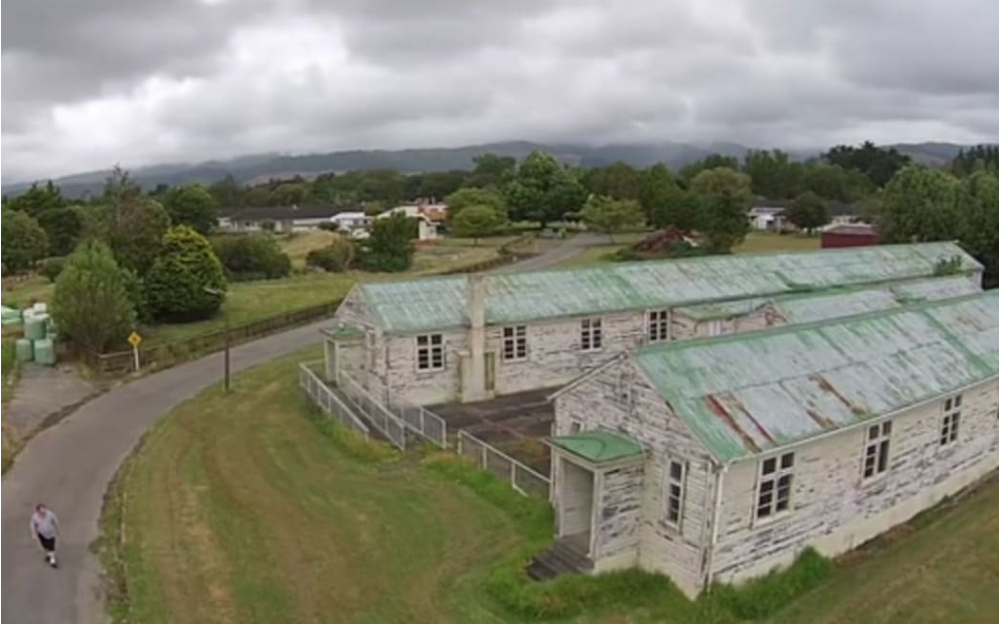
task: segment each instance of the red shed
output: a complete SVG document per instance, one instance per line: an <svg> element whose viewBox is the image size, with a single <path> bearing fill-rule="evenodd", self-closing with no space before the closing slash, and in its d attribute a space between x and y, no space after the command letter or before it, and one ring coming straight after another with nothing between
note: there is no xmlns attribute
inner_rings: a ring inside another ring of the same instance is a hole
<svg viewBox="0 0 999 624"><path fill-rule="evenodd" d="M821 237L821 248L839 248L876 245L880 243L880 238L873 226L866 224L841 224L823 231Z"/></svg>

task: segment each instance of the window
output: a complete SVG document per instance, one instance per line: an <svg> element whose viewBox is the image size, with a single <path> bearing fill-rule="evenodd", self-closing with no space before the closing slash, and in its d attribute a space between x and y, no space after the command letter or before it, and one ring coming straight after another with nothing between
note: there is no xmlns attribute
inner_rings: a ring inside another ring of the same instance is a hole
<svg viewBox="0 0 999 624"><path fill-rule="evenodd" d="M434 370L443 370L444 366L444 353L443 338L442 334L417 335L417 369L421 371Z"/></svg>
<svg viewBox="0 0 999 624"><path fill-rule="evenodd" d="M794 459L794 453L787 453L778 457L771 457L761 461L761 474L759 484L756 511L757 520L767 518L790 510L790 501Z"/></svg>
<svg viewBox="0 0 999 624"><path fill-rule="evenodd" d="M602 319L596 318L594 319L583 319L581 322L581 349L584 351L596 351L601 349L602 345Z"/></svg>
<svg viewBox="0 0 999 624"><path fill-rule="evenodd" d="M503 327L503 346L502 355L504 361L514 361L526 359L527 353L527 330L526 326Z"/></svg>
<svg viewBox="0 0 999 624"><path fill-rule="evenodd" d="M579 421L574 420L570 421L569 434L576 434L582 431L582 425Z"/></svg>
<svg viewBox="0 0 999 624"><path fill-rule="evenodd" d="M666 484L666 519L667 523L677 528L681 526L684 498L685 464L675 461L668 462L668 470Z"/></svg>
<svg viewBox="0 0 999 624"><path fill-rule="evenodd" d="M650 310L648 313L648 341L651 343L665 341L669 339L669 310Z"/></svg>
<svg viewBox="0 0 999 624"><path fill-rule="evenodd" d="M891 422L884 422L868 428L863 459L863 479L869 479L882 474L886 472L888 467L888 458L891 430Z"/></svg>
<svg viewBox="0 0 999 624"><path fill-rule="evenodd" d="M953 397L946 399L944 403L944 412L939 443L941 447L951 444L957 440L960 426L961 413L962 395L957 395Z"/></svg>

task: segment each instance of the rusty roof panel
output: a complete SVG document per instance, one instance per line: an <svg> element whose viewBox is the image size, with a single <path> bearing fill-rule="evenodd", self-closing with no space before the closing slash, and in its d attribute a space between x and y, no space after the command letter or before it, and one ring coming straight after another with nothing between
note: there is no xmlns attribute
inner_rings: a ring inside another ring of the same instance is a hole
<svg viewBox="0 0 999 624"><path fill-rule="evenodd" d="M851 426L876 416L887 414L999 375L999 291L988 291L959 299L928 303L835 320L708 339L677 342L643 348L630 357L718 459L731 461L807 439L827 431Z"/></svg>

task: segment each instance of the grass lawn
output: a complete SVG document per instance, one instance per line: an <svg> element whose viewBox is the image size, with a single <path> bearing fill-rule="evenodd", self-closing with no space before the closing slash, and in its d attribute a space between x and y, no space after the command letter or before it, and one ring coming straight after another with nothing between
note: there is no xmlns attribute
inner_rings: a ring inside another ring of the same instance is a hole
<svg viewBox="0 0 999 624"><path fill-rule="evenodd" d="M789 252L818 250L822 241L818 235L810 236L799 234L792 234L782 235L768 232L751 231L743 242L733 250L736 254Z"/></svg>
<svg viewBox="0 0 999 624"><path fill-rule="evenodd" d="M498 561L528 539L507 513L457 483L420 467L413 456L376 462L360 457L371 448L334 440L311 420L295 385L295 360L306 357L300 354L237 375L230 397L215 387L184 404L154 426L113 492L125 495L123 558L132 609L129 622L333 622L356 623L431 622L492 623L525 621L501 609L484 589L485 580ZM769 624L938 623L991 623L999 620L999 481L997 477L957 504L936 511L836 566L830 579L768 620ZM568 620L580 624L738 624L733 615L680 599L675 591L666 591L661 601L633 609L618 604Z"/></svg>
<svg viewBox="0 0 999 624"><path fill-rule="evenodd" d="M308 231L279 236L278 241L279 246L291 259L293 267L304 267L306 258L310 251L324 247L332 243L338 236L332 232L318 229Z"/></svg>
<svg viewBox="0 0 999 624"><path fill-rule="evenodd" d="M45 277L39 274L35 274L29 278L13 285L9 289L5 288L2 295L3 305L19 309L27 307L34 302L48 302L54 292L54 284Z"/></svg>
<svg viewBox="0 0 999 624"><path fill-rule="evenodd" d="M154 325L143 330L144 338L152 344L177 340L222 329L224 325L224 314L228 312L230 325L236 326L280 314L332 301L344 296L355 282L355 276L351 274L310 273L282 279L231 283L222 312L207 320L193 323Z"/></svg>
<svg viewBox="0 0 999 624"><path fill-rule="evenodd" d="M820 249L820 238L816 236L809 237L802 235L782 235L764 232L752 231L747 236L743 243L732 250L737 254L791 252L816 250ZM629 246L643 239L649 233L630 233L615 236L615 242L588 247L578 254L567 259L558 264L558 268L570 268L612 262L611 255L624 247Z"/></svg>
<svg viewBox="0 0 999 624"><path fill-rule="evenodd" d="M18 376L18 365L16 361L16 341L22 334L20 326L5 326L0 344L0 367L2 367L2 402L4 406L12 399L13 392ZM13 462L13 458L20 449L21 442L13 427L8 424L5 416L2 421L2 431L0 435L2 439L2 446L0 458L0 467L4 473Z"/></svg>
<svg viewBox="0 0 999 624"><path fill-rule="evenodd" d="M120 483L128 501L123 514L127 538L123 554L132 608L130 622L229 622L274 624L280 622L406 623L427 622L485 623L501 621L485 608L482 597L469 592L470 580L488 564L518 544L519 538L506 516L464 488L413 467L409 459L375 464L355 459L321 433L307 417L295 381L295 358L281 360L237 376L231 397L215 387L181 406L154 427Z"/></svg>

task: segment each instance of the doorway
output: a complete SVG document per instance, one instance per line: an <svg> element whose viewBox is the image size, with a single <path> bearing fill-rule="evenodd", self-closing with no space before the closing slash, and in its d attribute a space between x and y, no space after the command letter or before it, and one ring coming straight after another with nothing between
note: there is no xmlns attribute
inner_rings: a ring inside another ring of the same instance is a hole
<svg viewBox="0 0 999 624"><path fill-rule="evenodd" d="M559 540L585 556L589 556L591 551L594 495L594 472L561 457L559 488L558 497L558 534Z"/></svg>

